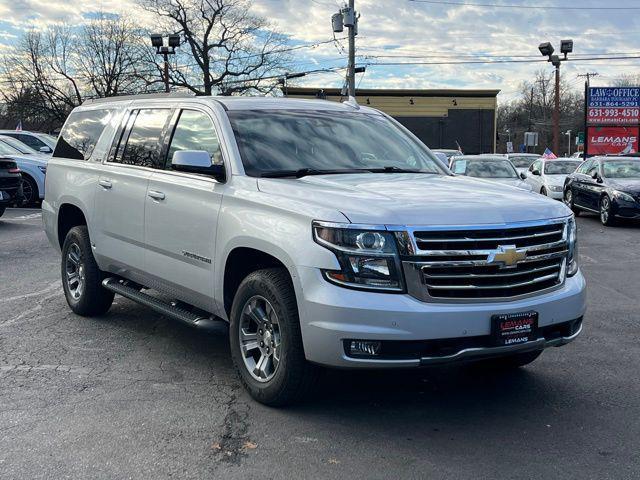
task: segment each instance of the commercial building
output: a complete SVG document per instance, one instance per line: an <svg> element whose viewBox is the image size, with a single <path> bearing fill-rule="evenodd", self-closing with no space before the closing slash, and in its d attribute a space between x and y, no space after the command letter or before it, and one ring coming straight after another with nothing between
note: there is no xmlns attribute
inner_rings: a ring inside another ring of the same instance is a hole
<svg viewBox="0 0 640 480"><path fill-rule="evenodd" d="M395 118L409 129L427 145L432 148L457 148L457 142L466 154L489 153L494 152L496 147L496 114L498 90L426 89L414 90L364 89L356 91L358 103L376 108ZM301 98L320 98L336 101L345 100L339 89L325 89L309 87L287 87L284 95Z"/></svg>

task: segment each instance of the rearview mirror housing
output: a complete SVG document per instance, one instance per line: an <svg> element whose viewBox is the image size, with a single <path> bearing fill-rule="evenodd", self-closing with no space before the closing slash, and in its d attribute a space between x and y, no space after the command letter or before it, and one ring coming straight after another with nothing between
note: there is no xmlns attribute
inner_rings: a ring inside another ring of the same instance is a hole
<svg viewBox="0 0 640 480"><path fill-rule="evenodd" d="M519 175L522 180L526 180L527 176L525 172L520 172L520 174Z"/></svg>
<svg viewBox="0 0 640 480"><path fill-rule="evenodd" d="M52 153L53 150L48 146L43 146L39 148L39 152L44 153Z"/></svg>
<svg viewBox="0 0 640 480"><path fill-rule="evenodd" d="M223 164L212 164L209 152L198 150L180 150L173 154L171 166L173 170L189 173L201 174L210 176L221 182L226 182L226 172Z"/></svg>
<svg viewBox="0 0 640 480"><path fill-rule="evenodd" d="M540 176L541 174L539 170L536 169L531 172L534 175Z"/></svg>

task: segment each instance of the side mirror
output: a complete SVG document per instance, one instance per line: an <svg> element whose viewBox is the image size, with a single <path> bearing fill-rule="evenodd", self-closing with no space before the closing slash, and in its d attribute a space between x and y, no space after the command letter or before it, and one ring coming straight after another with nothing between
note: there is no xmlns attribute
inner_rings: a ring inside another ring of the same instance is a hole
<svg viewBox="0 0 640 480"><path fill-rule="evenodd" d="M522 180L526 180L527 176L525 172L520 172L520 174L519 175Z"/></svg>
<svg viewBox="0 0 640 480"><path fill-rule="evenodd" d="M603 181L603 180L600 175L599 172L596 171L590 176L599 183L602 183Z"/></svg>
<svg viewBox="0 0 640 480"><path fill-rule="evenodd" d="M531 172L533 175L540 176L540 171L537 169L536 169Z"/></svg>
<svg viewBox="0 0 640 480"><path fill-rule="evenodd" d="M46 146L43 146L39 148L39 152L44 153L52 153L52 149L50 147Z"/></svg>
<svg viewBox="0 0 640 480"><path fill-rule="evenodd" d="M211 176L221 182L226 181L226 172L223 164L212 164L210 155L207 151L191 150L177 151L173 154L171 166L173 170L190 173L202 174Z"/></svg>

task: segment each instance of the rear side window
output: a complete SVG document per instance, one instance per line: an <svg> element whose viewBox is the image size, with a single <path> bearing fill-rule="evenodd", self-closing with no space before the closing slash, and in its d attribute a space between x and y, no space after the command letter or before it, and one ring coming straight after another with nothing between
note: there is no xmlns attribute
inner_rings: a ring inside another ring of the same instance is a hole
<svg viewBox="0 0 640 480"><path fill-rule="evenodd" d="M141 166L153 168L164 168L164 163L162 155L162 146L161 141L170 116L173 110L167 109L140 109L135 116L128 138L123 138L117 155L115 161L123 164Z"/></svg>
<svg viewBox="0 0 640 480"><path fill-rule="evenodd" d="M36 137L31 135L23 134L15 134L10 136L12 136L30 147L38 152L42 147L47 147L47 145Z"/></svg>
<svg viewBox="0 0 640 480"><path fill-rule="evenodd" d="M59 136L53 156L81 160L88 160L90 157L108 121L111 112L108 110L91 110L87 111L72 112L66 122Z"/></svg>

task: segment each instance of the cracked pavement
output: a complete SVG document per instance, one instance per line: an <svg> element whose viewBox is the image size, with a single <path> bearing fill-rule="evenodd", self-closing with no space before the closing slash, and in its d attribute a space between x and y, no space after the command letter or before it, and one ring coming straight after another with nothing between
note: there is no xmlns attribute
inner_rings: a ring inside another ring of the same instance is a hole
<svg viewBox="0 0 640 480"><path fill-rule="evenodd" d="M59 282L59 258L42 233L40 214L34 210L9 210L0 220L0 479L81 478L401 478L534 478L617 479L640 478L638 443L640 436L640 329L638 325L640 270L639 225L603 229L594 216L578 218L582 267L589 282L589 306L584 333L573 344L546 352L535 364L516 372L497 373L461 366L406 372L327 372L311 402L280 411L254 403L243 390L233 370L226 338L217 334L194 331L120 297L104 318L86 319L73 315L66 305Z"/></svg>

